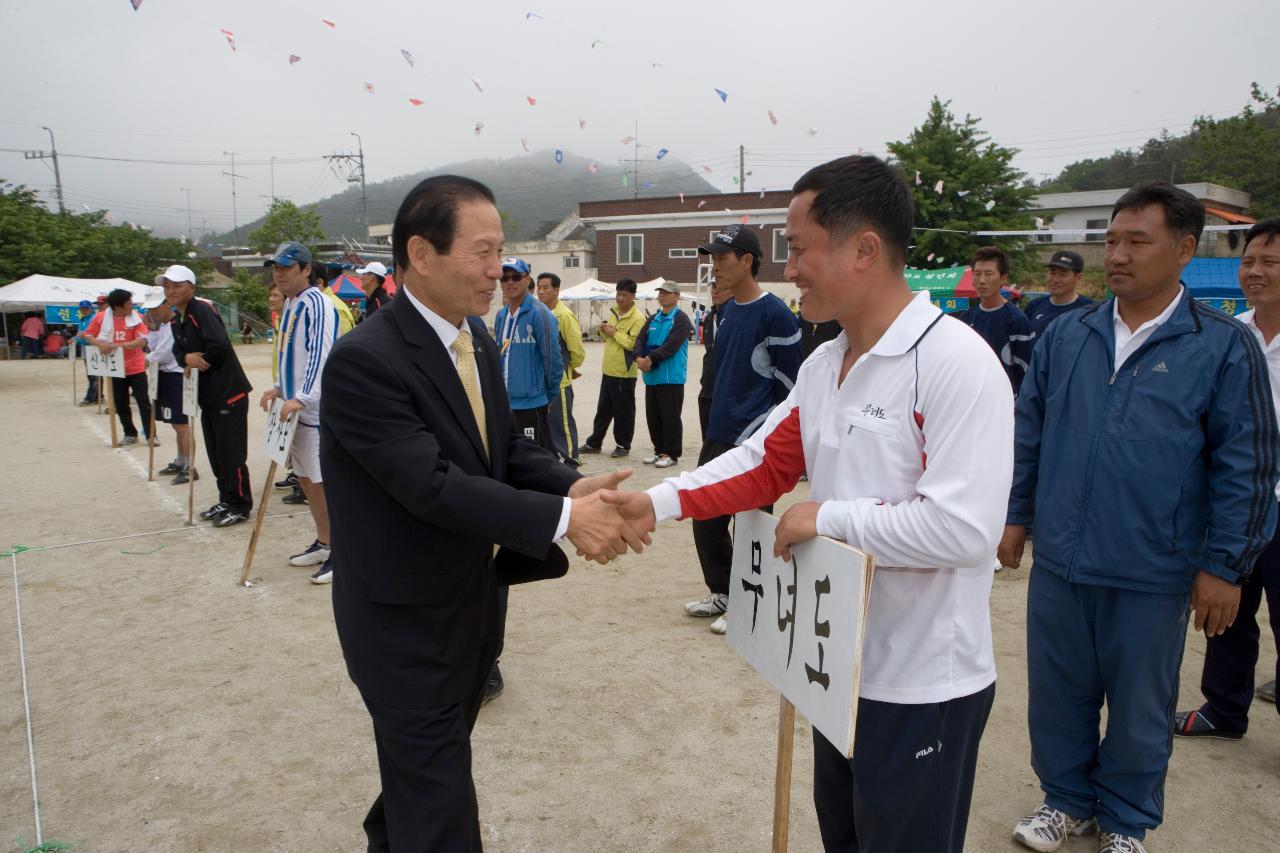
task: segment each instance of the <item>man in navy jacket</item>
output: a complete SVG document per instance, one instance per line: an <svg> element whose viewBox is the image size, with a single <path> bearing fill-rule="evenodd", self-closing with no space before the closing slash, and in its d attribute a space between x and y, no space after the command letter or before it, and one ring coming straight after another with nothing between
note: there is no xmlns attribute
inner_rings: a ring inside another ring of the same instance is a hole
<svg viewBox="0 0 1280 853"><path fill-rule="evenodd" d="M1019 564L1027 525L1034 523L1036 536L1028 599L1029 726L1033 765L1046 802L1016 826L1013 837L1034 850L1056 850L1069 834L1103 833L1100 850L1142 853L1144 832L1161 824L1172 724L1189 607L1197 629L1215 637L1233 623L1242 585L1276 527L1276 424L1264 355L1250 332L1234 319L1194 302L1178 276L1194 255L1204 223L1203 208L1193 196L1165 182L1133 188L1116 203L1107 235L1104 268L1114 299L1075 312L1050 326L1035 351L1016 406L1015 471L999 558L1007 567ZM1100 710L1105 699L1108 709L1106 737L1099 743Z"/></svg>

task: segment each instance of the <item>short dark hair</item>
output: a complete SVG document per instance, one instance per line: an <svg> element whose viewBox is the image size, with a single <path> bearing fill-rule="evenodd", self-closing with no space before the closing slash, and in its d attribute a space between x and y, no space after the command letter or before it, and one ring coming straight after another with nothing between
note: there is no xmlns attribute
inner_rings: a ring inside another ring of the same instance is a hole
<svg viewBox="0 0 1280 853"><path fill-rule="evenodd" d="M995 246L982 246L975 250L969 265L971 269L979 262L995 262L1000 275L1008 275L1010 270L1010 262L1009 257L1005 251Z"/></svg>
<svg viewBox="0 0 1280 853"><path fill-rule="evenodd" d="M1161 181L1139 185L1129 190L1115 203L1111 215L1112 221L1120 211L1141 209L1150 206L1160 206L1164 213L1165 225L1177 240L1190 235L1199 243L1205 223L1204 207L1194 196L1168 182Z"/></svg>
<svg viewBox="0 0 1280 853"><path fill-rule="evenodd" d="M116 308L120 308L134 298L133 293L126 289L118 288L110 291L107 295L106 300L109 307Z"/></svg>
<svg viewBox="0 0 1280 853"><path fill-rule="evenodd" d="M308 280L309 284L323 288L328 282L328 275L331 268L327 263L313 261L308 272Z"/></svg>
<svg viewBox="0 0 1280 853"><path fill-rule="evenodd" d="M423 180L411 190L402 203L395 217L392 235L393 260L397 268L408 268L407 244L412 236L419 236L427 240L439 254L449 254L457 228L457 207L462 202L482 199L497 205L493 191L479 181L456 175L439 175Z"/></svg>
<svg viewBox="0 0 1280 853"><path fill-rule="evenodd" d="M1280 217L1275 217L1258 222L1253 225L1246 234L1243 247L1247 249L1250 242L1256 238L1265 238L1262 243L1267 246L1274 240L1280 237Z"/></svg>
<svg viewBox="0 0 1280 853"><path fill-rule="evenodd" d="M910 191L902 177L884 162L873 156L853 155L837 159L810 169L793 185L793 192L797 194L810 190L817 191L810 210L814 220L831 235L833 242L841 242L861 227L869 227L879 235L896 260L905 261L914 225L914 207Z"/></svg>
<svg viewBox="0 0 1280 853"><path fill-rule="evenodd" d="M550 272L543 272L538 275L536 281L540 282L545 279L550 280L552 289L559 291L561 285L561 280L559 276Z"/></svg>
<svg viewBox="0 0 1280 853"><path fill-rule="evenodd" d="M621 278L616 285L615 290L622 290L627 291L633 294L637 293L638 285L632 278Z"/></svg>
<svg viewBox="0 0 1280 853"><path fill-rule="evenodd" d="M749 252L735 248L730 250L739 259L746 255L751 255L752 259L751 273L753 278L757 278L761 262L761 258Z"/></svg>

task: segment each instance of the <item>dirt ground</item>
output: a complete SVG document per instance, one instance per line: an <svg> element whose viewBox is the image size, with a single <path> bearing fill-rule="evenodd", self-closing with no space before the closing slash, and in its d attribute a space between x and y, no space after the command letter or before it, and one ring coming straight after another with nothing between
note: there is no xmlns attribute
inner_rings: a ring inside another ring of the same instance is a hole
<svg viewBox="0 0 1280 853"><path fill-rule="evenodd" d="M186 529L186 487L146 482L146 448L110 450L108 417L72 406L71 370L65 361L0 362L0 547L27 545L16 561L43 834L86 851L363 851L361 820L379 786L369 719L345 671L332 621L329 588L315 586L285 559L313 539L309 516L290 513L274 491L250 590L235 585L252 527ZM567 579L513 589L503 669L507 692L483 711L472 741L484 841L492 851L768 850L770 837L777 698L763 680L681 605L704 591L687 523L662 527L650 552L602 567L577 561ZM1280 720L1272 706L1256 702L1251 730L1244 742L1177 742L1167 782L1166 824L1148 837L1151 851L1271 851L1280 832ZM991 603L1000 676L995 707L983 741L966 850L1012 850L1011 825L1040 801L1026 737L1025 605L1028 565L997 575ZM7 556L0 566L0 851L35 846L34 812L19 658L14 566ZM818 850L808 726L798 721L790 849ZM601 345L591 343L574 412L588 433L598 385ZM1195 706L1205 641L1189 636L1180 707ZM635 487L651 486L662 474L638 463L649 449L642 415L632 455ZM268 346L238 349L257 389L269 384ZM253 409L249 468L259 489L268 466L258 446L266 417ZM685 467L694 461L699 438L693 382L685 399ZM196 484L197 510L216 500L211 476ZM1275 644L1265 628L1260 673L1275 665ZM172 431L162 426L157 468L173 455ZM155 535L63 547L52 546L155 531ZM1064 850L1094 850L1094 839L1074 839ZM702 350L693 348L690 373L696 377ZM611 461L588 456L591 472Z"/></svg>

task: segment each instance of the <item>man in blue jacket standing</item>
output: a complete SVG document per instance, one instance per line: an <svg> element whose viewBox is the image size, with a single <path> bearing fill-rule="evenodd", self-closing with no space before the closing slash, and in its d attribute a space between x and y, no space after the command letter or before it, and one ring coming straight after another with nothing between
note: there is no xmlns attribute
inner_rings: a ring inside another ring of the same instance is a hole
<svg viewBox="0 0 1280 853"><path fill-rule="evenodd" d="M684 388L687 377L688 346L693 327L687 314L678 307L680 289L674 282L664 281L658 288L659 311L647 320L637 338L635 364L644 375L646 418L655 453L642 461L658 468L669 468L677 463L682 452L682 412Z"/></svg>
<svg viewBox="0 0 1280 853"><path fill-rule="evenodd" d="M1036 348L1017 402L1014 476L999 557L1007 567L1020 563L1027 524L1035 525L1034 560L1028 593L1029 727L1033 766L1045 795L1044 804L1014 827L1014 838L1033 850L1056 851L1068 837L1102 830L1100 850L1110 853L1143 853L1145 832L1161 824L1175 703L1189 607L1197 630L1216 637L1234 621L1243 584L1274 530L1277 430L1264 355L1249 330L1231 317L1195 303L1178 277L1194 255L1204 224L1204 210L1193 196L1165 182L1134 187L1116 202L1107 234L1104 267L1114 299L1076 311L1050 326ZM1100 710L1105 700L1109 712L1105 737L1099 742Z"/></svg>
<svg viewBox="0 0 1280 853"><path fill-rule="evenodd" d="M534 295L531 289L530 267L523 259L511 257L503 261L501 284L504 303L497 313L495 321L495 338L500 348L503 374L516 422L528 437L539 445L554 452L548 417L548 405L553 398L557 398L564 369L559 347L558 324L554 316Z"/></svg>

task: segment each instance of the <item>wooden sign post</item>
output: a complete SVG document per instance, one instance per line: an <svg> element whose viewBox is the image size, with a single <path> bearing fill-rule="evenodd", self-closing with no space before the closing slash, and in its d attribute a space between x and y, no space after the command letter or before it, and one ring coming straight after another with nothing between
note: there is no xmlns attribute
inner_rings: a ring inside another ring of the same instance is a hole
<svg viewBox="0 0 1280 853"><path fill-rule="evenodd" d="M197 441L195 425L199 414L198 397L198 372L190 368L184 368L182 408L183 414L187 416L190 426L190 457L188 463L188 525L194 525L194 485L197 478L197 473L195 465Z"/></svg>
<svg viewBox="0 0 1280 853"><path fill-rule="evenodd" d="M846 757L852 757L867 607L874 568L874 557L823 536L791 548L792 560L788 563L772 556L777 519L757 509L735 516L734 549L728 608L734 615L727 632L728 643L781 693L775 787L773 851L786 851L789 828L790 785L794 740L794 717L797 709Z"/></svg>
<svg viewBox="0 0 1280 853"><path fill-rule="evenodd" d="M239 581L240 586L246 586L265 517L267 505L267 497L271 492L271 488L278 465L286 465L298 422L298 413L294 413L285 421L281 421L279 413L284 401L277 397L272 400L268 413L267 428L264 438L264 450L270 461L268 472L259 503L253 532L248 546Z"/></svg>
<svg viewBox="0 0 1280 853"><path fill-rule="evenodd" d="M157 442L156 429L158 402L158 379L159 367L157 362L148 361L146 373L147 377L147 392L151 407L150 422L148 434L149 440L148 482L153 482L155 478L155 447Z"/></svg>
<svg viewBox="0 0 1280 853"><path fill-rule="evenodd" d="M74 407L79 401L77 393L77 378L79 355L79 343L74 337L69 341L68 350L68 360L71 367L72 379L72 394L71 401Z"/></svg>
<svg viewBox="0 0 1280 853"><path fill-rule="evenodd" d="M124 352L117 348L107 353L102 352L97 346L89 345L86 349L86 361L88 373L99 377L100 386L106 384L106 397L108 404L108 415L110 419L112 441L111 446L115 448L120 446L115 413L114 387L109 381L113 378L125 378ZM123 404L128 405L127 396Z"/></svg>

